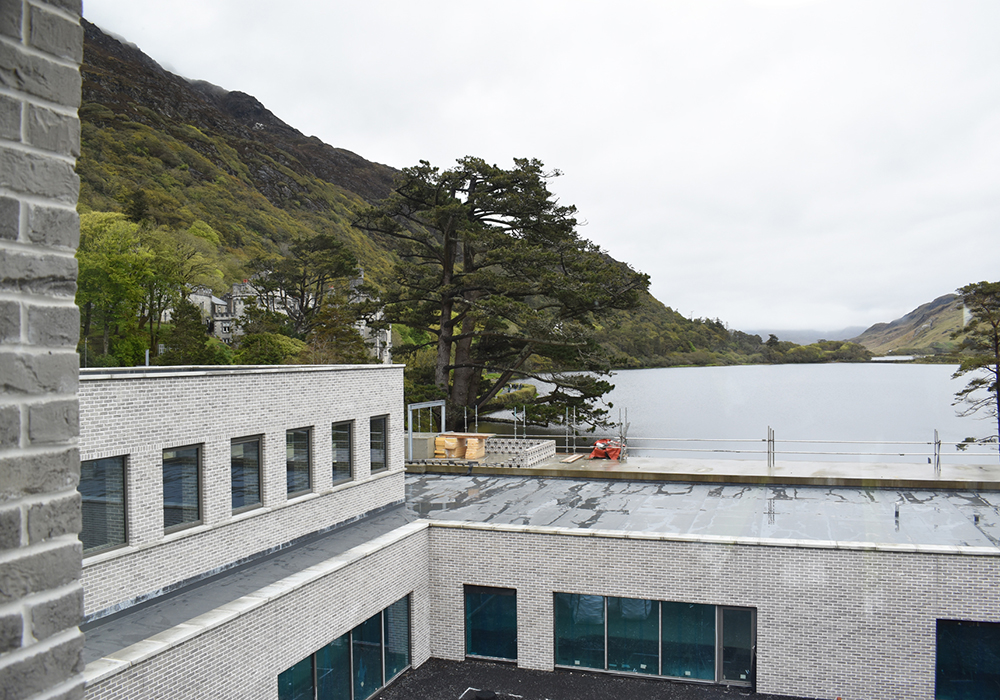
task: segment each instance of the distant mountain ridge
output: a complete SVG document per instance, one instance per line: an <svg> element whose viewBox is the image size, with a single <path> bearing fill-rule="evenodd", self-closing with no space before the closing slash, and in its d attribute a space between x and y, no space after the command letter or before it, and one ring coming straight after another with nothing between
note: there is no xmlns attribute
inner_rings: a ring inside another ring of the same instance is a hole
<svg viewBox="0 0 1000 700"><path fill-rule="evenodd" d="M865 330L865 326L853 326L839 330L826 331L811 329L798 329L794 330L769 328L748 330L743 332L760 335L765 341L772 333L781 340L803 345L814 343L823 340L848 340Z"/></svg>
<svg viewBox="0 0 1000 700"><path fill-rule="evenodd" d="M875 355L898 354L944 354L953 351L959 342L950 336L964 327L964 309L959 296L955 294L946 294L918 307L902 317L891 322L875 324L851 340L865 346Z"/></svg>

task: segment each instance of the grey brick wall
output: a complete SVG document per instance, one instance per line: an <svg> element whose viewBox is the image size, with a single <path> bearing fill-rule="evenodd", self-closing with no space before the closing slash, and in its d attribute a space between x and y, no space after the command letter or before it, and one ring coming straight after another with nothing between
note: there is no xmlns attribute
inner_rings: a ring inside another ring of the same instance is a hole
<svg viewBox="0 0 1000 700"><path fill-rule="evenodd" d="M97 617L151 596L174 585L233 564L255 554L403 500L402 368L398 366L323 367L301 366L203 372L136 372L110 375L84 370L80 387L81 459L86 460L126 455L127 546L86 557L83 562L83 582L86 592L86 615ZM196 443L202 447L202 524L163 534L162 450ZM232 438L262 436L262 506L234 514L230 503L230 446ZM312 492L288 500L286 494L286 430L312 427ZM332 486L332 423L353 421L354 480ZM369 417L388 415L389 470L372 476L369 470Z"/></svg>
<svg viewBox="0 0 1000 700"><path fill-rule="evenodd" d="M404 595L412 594L411 642L414 667L431 657L461 660L464 656L463 584L506 587L517 590L518 665L541 670L553 669L553 592L562 592L756 608L757 612L757 692L848 700L930 700L934 697L935 623L940 618L1000 621L1000 557L981 549L841 546L832 543L789 543L753 540L714 541L641 534L419 521L303 573L298 581L272 586L227 607L242 612L221 623L212 623L224 609L203 616L211 628L192 630L200 621L157 636L162 650L141 645L117 655L111 665L88 667L88 698L161 697L275 698L277 674Z"/></svg>
<svg viewBox="0 0 1000 700"><path fill-rule="evenodd" d="M407 594L411 596L411 659L415 667L430 657L430 641L428 637L427 527L415 526L402 535L390 533L379 540L391 540L390 544L359 555L345 565L332 562L328 573L321 572L307 582L287 590L275 586L261 591L255 606L255 596L248 596L230 606L230 610L242 609L228 621L192 635L158 653L120 663L120 672L102 673L101 662L94 662L94 675L87 687L87 699L135 698L173 700L180 698L251 698L265 700L277 698L277 675ZM168 632L158 636L164 640L172 634ZM202 617L209 620L214 612Z"/></svg>
<svg viewBox="0 0 1000 700"><path fill-rule="evenodd" d="M953 553L876 549L701 542L609 533L543 534L516 527L443 526L437 522L430 532L431 656L450 659L464 658L463 584L517 588L518 664L523 667L545 670L553 669L553 592L566 592L757 608L758 653L757 692L848 700L931 700L934 696L936 619L945 618L1000 622L1000 557L954 548Z"/></svg>
<svg viewBox="0 0 1000 700"><path fill-rule="evenodd" d="M80 64L83 41L80 0L1 0L0 5L0 384L4 388L0 397L0 696L11 700L30 697L79 698L83 694L81 655L83 638L77 626L82 612L79 496L76 492L79 466L75 440L78 433L76 355L78 317L74 302L76 271L74 254L79 232L75 208L79 184L73 168L79 151Z"/></svg>

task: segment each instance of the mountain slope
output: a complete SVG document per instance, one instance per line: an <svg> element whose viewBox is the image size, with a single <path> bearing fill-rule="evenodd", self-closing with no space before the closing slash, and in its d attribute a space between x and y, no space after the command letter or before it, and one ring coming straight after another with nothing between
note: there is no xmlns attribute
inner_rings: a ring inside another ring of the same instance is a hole
<svg viewBox="0 0 1000 700"><path fill-rule="evenodd" d="M183 229L202 219L219 232L224 247L242 260L252 248L280 252L289 241L323 232L345 242L375 281L389 272L392 257L383 246L349 226L356 210L388 194L395 170L305 136L280 120L250 95L226 91L206 83L192 83L166 71L135 48L113 39L86 21L81 117L82 151L77 168L81 181L81 210L112 211L138 209L157 224Z"/></svg>
<svg viewBox="0 0 1000 700"><path fill-rule="evenodd" d="M863 345L876 355L897 354L941 354L953 351L958 341L951 339L951 334L963 327L963 308L957 294L947 294L919 307L902 317L891 322L875 324L851 341Z"/></svg>
<svg viewBox="0 0 1000 700"><path fill-rule="evenodd" d="M244 264L259 251L286 254L292 241L325 233L345 243L364 268L367 282L380 286L391 273L395 257L390 242L364 233L350 225L359 209L388 195L397 171L307 136L280 120L253 96L182 78L165 70L135 47L120 42L84 20L83 101L80 110L82 150L76 169L81 178L80 211L117 212L173 230L187 229L202 220L219 234L220 249L229 259L225 282L233 283L245 277ZM605 328L605 342L619 357L618 367L760 362L764 356L759 336L728 330L720 320L688 319L649 296L639 310L622 313Z"/></svg>

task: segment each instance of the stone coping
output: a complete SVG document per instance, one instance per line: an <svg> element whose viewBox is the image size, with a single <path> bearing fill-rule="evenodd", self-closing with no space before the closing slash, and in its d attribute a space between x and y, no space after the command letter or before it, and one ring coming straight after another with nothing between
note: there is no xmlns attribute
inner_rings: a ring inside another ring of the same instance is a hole
<svg viewBox="0 0 1000 700"><path fill-rule="evenodd" d="M406 472L410 474L448 474L474 476L536 476L542 478L598 479L607 480L724 484L808 486L919 490L1000 491L1000 481L920 478L831 476L754 473L664 471L653 468L635 469L622 466L611 469L572 465L558 466L550 463L528 467L510 467L477 463L458 464L439 461L426 460L406 463Z"/></svg>
<svg viewBox="0 0 1000 700"><path fill-rule="evenodd" d="M143 662L176 646L219 627L249 612L260 608L270 602L315 582L413 535L428 528L428 521L418 520L403 526L319 563L296 572L278 581L170 628L90 663L86 665L83 674L86 685L93 685Z"/></svg>
<svg viewBox="0 0 1000 700"><path fill-rule="evenodd" d="M392 368L401 370L405 365L395 364L368 364L364 365L243 365L237 366L227 365L193 366L153 366L98 368L79 368L80 381L139 378L176 377L197 377L217 375L288 374L323 372L364 371L374 371Z"/></svg>
<svg viewBox="0 0 1000 700"><path fill-rule="evenodd" d="M761 546L812 549L892 552L897 553L934 554L1000 557L1000 548L951 545L939 545L798 539L728 536L675 533L664 533L547 526L537 526L441 520L432 520L430 526L442 528L504 532L512 533L650 541L679 542L722 545Z"/></svg>

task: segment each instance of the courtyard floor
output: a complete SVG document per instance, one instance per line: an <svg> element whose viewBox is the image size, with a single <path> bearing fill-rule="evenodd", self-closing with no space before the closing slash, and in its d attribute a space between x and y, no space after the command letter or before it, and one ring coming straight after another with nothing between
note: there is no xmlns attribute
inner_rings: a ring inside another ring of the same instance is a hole
<svg viewBox="0 0 1000 700"><path fill-rule="evenodd" d="M475 660L453 661L430 659L418 668L407 672L376 696L373 700L476 700L481 691L492 691L497 700L731 700L750 697L760 700L805 700L795 697L752 693L748 688L728 687L565 670L550 672L520 669L516 665Z"/></svg>

